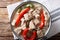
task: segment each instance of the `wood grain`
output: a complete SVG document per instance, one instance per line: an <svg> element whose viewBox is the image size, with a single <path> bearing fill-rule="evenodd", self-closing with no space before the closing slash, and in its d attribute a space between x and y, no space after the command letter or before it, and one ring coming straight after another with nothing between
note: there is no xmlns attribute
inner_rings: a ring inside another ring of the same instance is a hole
<svg viewBox="0 0 60 40"><path fill-rule="evenodd" d="M5 8L0 8L0 36L12 36L12 33L9 22L7 9Z"/></svg>
<svg viewBox="0 0 60 40"><path fill-rule="evenodd" d="M0 0L0 40L13 40L13 36L11 28L9 23L8 14L6 6L13 3L20 1L21 0Z"/></svg>
<svg viewBox="0 0 60 40"><path fill-rule="evenodd" d="M13 37L0 37L0 40L14 40Z"/></svg>
<svg viewBox="0 0 60 40"><path fill-rule="evenodd" d="M22 0L0 0L0 7L5 7L10 4L21 1Z"/></svg>

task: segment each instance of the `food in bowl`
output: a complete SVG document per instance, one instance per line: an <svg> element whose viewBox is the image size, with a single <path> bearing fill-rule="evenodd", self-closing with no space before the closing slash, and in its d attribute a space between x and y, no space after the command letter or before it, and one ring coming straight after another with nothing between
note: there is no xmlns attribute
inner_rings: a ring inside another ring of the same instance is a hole
<svg viewBox="0 0 60 40"><path fill-rule="evenodd" d="M11 24L12 24L13 27L14 25L14 30L18 35L22 35L25 40L35 40L37 38L43 37L48 28L49 22L49 17L48 12L45 7L44 8L41 4L35 3L30 3L26 4L19 8L18 9L15 14Z"/></svg>

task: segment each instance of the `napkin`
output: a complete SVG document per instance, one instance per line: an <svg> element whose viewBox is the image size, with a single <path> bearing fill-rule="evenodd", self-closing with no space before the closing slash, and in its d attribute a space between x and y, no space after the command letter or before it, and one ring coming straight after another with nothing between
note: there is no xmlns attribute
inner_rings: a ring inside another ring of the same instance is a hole
<svg viewBox="0 0 60 40"><path fill-rule="evenodd" d="M60 0L30 0L32 1L36 1L42 4L49 10L52 20L52 24L50 29L47 35L46 34L47 38L49 38L60 32L60 15L59 17L60 13ZM11 15L14 9L23 2L28 1L26 0L22 0L24 1L20 1L16 3L8 5L7 7L9 20L10 20ZM14 34L12 35L14 35L14 39L18 39Z"/></svg>

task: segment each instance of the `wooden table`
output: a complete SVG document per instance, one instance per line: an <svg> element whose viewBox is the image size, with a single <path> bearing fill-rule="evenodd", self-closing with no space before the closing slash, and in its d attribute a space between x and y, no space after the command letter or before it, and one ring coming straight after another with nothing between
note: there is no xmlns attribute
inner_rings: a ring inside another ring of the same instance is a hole
<svg viewBox="0 0 60 40"><path fill-rule="evenodd" d="M12 33L9 22L8 16L8 12L6 6L13 3L20 1L22 0L0 0L0 40L14 40L13 37ZM47 40L60 40L60 33L58 33L58 34L54 36Z"/></svg>

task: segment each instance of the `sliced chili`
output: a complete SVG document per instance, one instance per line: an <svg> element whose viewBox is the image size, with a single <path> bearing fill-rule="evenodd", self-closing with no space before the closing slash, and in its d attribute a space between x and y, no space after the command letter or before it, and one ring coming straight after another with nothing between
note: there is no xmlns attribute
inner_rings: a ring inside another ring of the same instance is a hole
<svg viewBox="0 0 60 40"><path fill-rule="evenodd" d="M40 28L41 30L44 26L45 21L44 12L42 8L40 11L40 20L41 20L40 24Z"/></svg>
<svg viewBox="0 0 60 40"><path fill-rule="evenodd" d="M23 36L25 40L27 40L26 35L28 31L28 29L27 27L24 31L23 29L22 36Z"/></svg>
<svg viewBox="0 0 60 40"><path fill-rule="evenodd" d="M33 35L31 36L30 40L34 40L36 37L37 36L36 31L33 31Z"/></svg>
<svg viewBox="0 0 60 40"><path fill-rule="evenodd" d="M35 39L37 34L36 31L33 31L33 33L31 37L30 38L26 38L28 37L26 36L29 30L27 27L23 32L22 35L23 36L25 40L34 40Z"/></svg>
<svg viewBox="0 0 60 40"><path fill-rule="evenodd" d="M19 13L17 20L16 18L16 21L15 26L17 27L19 24L21 20L21 19L25 13L26 13L31 9L28 7L24 9Z"/></svg>

